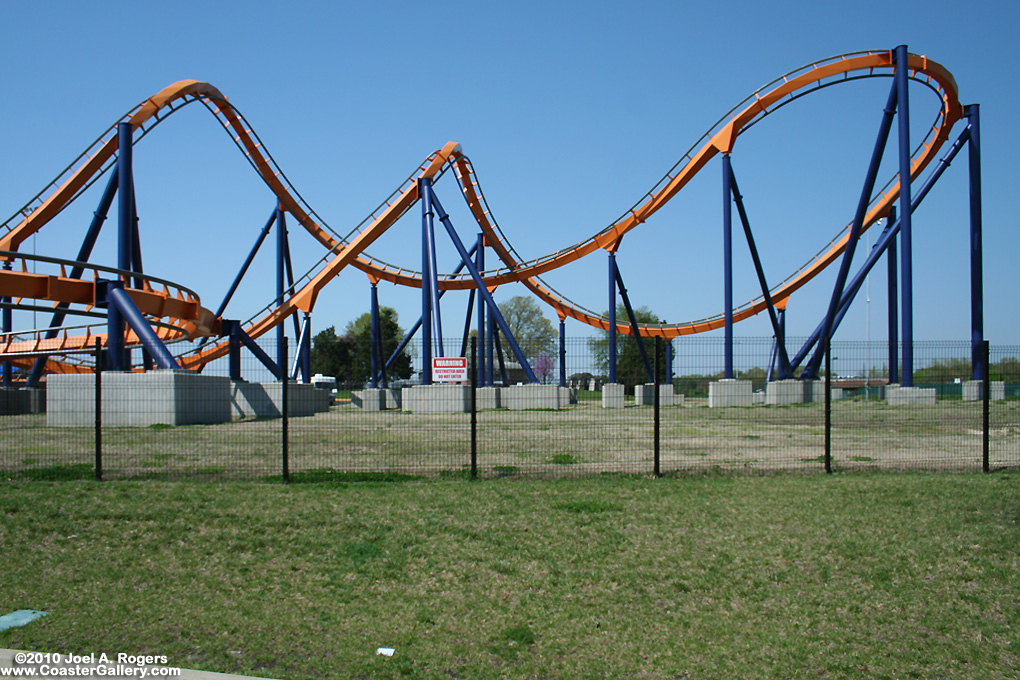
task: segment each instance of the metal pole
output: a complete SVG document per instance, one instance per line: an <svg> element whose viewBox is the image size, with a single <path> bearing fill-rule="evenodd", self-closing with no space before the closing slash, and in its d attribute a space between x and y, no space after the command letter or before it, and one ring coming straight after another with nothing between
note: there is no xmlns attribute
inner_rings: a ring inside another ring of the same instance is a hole
<svg viewBox="0 0 1020 680"><path fill-rule="evenodd" d="M831 390L831 338L826 336L824 340L825 346L825 395L824 402L825 406L824 413L824 467L826 474L832 474L831 455Z"/></svg>
<svg viewBox="0 0 1020 680"><path fill-rule="evenodd" d="M657 478L661 476L660 462L660 377L659 364L661 337L656 336L654 342L654 351L653 410L654 414L653 437L653 476Z"/></svg>
<svg viewBox="0 0 1020 680"><path fill-rule="evenodd" d="M983 394L982 417L982 469L985 473L989 472L989 440L990 432L989 428L990 410L990 347L988 341L982 340L979 350L982 358L982 380Z"/></svg>
<svg viewBox="0 0 1020 680"><path fill-rule="evenodd" d="M477 309L477 336L484 349L485 335L485 304L478 304ZM477 238L475 248L475 260L476 266L480 272L484 270L484 234L479 233ZM476 386L482 386L485 382L485 362L484 351L477 354L476 371L477 371Z"/></svg>
<svg viewBox="0 0 1020 680"><path fill-rule="evenodd" d="M476 377L477 366L473 365L469 373L471 384L470 408L471 412L470 424L471 430L470 440L471 452L471 478L476 480L478 475L477 466L477 391L479 383ZM477 337L471 337L471 350L470 355L472 363L477 364L478 349L477 344Z"/></svg>
<svg viewBox="0 0 1020 680"><path fill-rule="evenodd" d="M423 357L422 372L422 385L428 385L432 384L431 375L432 349L432 314L430 280L431 267L429 253L430 246L429 239L434 218L432 209L430 192L428 190L429 179L418 179L418 190L422 208L422 268L421 272L422 292L422 312L421 316Z"/></svg>
<svg viewBox="0 0 1020 680"><path fill-rule="evenodd" d="M899 303L898 290L897 234L892 234L888 243L886 255L887 260L888 312L888 340L889 384L899 383L899 334L898 307ZM896 214L895 207L893 207L888 218L890 224L896 223Z"/></svg>
<svg viewBox="0 0 1020 680"><path fill-rule="evenodd" d="M559 327L559 361L560 387L566 387L566 347L565 324L565 320L560 318Z"/></svg>
<svg viewBox="0 0 1020 680"><path fill-rule="evenodd" d="M12 331L13 323L12 309L8 306L4 306L2 313L2 331L4 334L4 341L8 340L8 334ZM12 367L9 361L2 362L2 383L3 387L10 387L12 382ZM12 263L8 261L2 264L3 270L12 270ZM6 296L2 298L2 303L9 304L12 298ZM41 358L42 362L45 363L45 358Z"/></svg>
<svg viewBox="0 0 1020 680"><path fill-rule="evenodd" d="M371 288L371 326L370 330L371 358L371 374L370 387L374 389L378 387L378 370L382 352L381 349L381 342L379 312L377 284L372 283Z"/></svg>
<svg viewBox="0 0 1020 680"><path fill-rule="evenodd" d="M979 105L970 105L964 109L968 118L970 130L969 146L970 214L971 274L971 326L972 348L972 379L978 379L984 369L979 362L985 358L980 349L981 344L984 340L983 333L983 281L982 204L979 117Z"/></svg>
<svg viewBox="0 0 1020 680"><path fill-rule="evenodd" d="M281 427L282 469L283 481L289 484L289 402L288 377L285 372L281 371L282 375L281 402L281 414L282 418ZM284 357L288 355L287 339L285 335L282 340L282 352Z"/></svg>
<svg viewBox="0 0 1020 680"><path fill-rule="evenodd" d="M898 123L900 193L899 197L901 252L902 338L903 347L902 376L901 384L905 387L913 387L913 305L912 271L911 180L910 174L911 164L911 153L910 149L908 91L909 79L907 46L901 45L895 49L895 79L898 101L897 105Z"/></svg>
<svg viewBox="0 0 1020 680"><path fill-rule="evenodd" d="M615 253L609 252L609 331L608 339L609 383L614 384L617 382L616 377L616 354L617 350L616 305L617 290Z"/></svg>
<svg viewBox="0 0 1020 680"><path fill-rule="evenodd" d="M734 378L733 363L733 316L732 312L733 304L732 277L732 196L731 181L732 175L730 154L724 153L722 157L723 171L723 237L724 313L724 379L730 379Z"/></svg>
<svg viewBox="0 0 1020 680"><path fill-rule="evenodd" d="M118 179L118 268L127 271L132 269L134 218L133 211L134 207L132 169L133 125L129 122L118 123L118 152L119 156L117 165ZM120 311L111 306L108 310L108 346L111 370L119 371L128 369L125 353L124 337L125 323ZM124 285L128 284L128 278L122 274L121 279Z"/></svg>
<svg viewBox="0 0 1020 680"><path fill-rule="evenodd" d="M286 231L284 213L282 203L277 206L277 236L276 243L277 247L276 268L276 291L278 308L283 306L285 290L285 269ZM286 366L288 365L285 341L286 337L285 319L281 319L276 327L277 351L277 363L283 373L283 379L286 380Z"/></svg>
<svg viewBox="0 0 1020 680"><path fill-rule="evenodd" d="M95 465L95 481L102 481L102 388L103 354L101 339L95 338L95 372L94 417Z"/></svg>

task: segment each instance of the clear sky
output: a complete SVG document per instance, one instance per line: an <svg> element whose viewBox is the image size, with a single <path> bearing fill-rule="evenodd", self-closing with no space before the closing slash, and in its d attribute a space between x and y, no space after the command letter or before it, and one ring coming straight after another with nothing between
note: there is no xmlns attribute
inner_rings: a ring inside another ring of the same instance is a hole
<svg viewBox="0 0 1020 680"><path fill-rule="evenodd" d="M1018 344L1015 193L1018 177L1017 9L1010 2L729 2L257 2L36 2L0 4L3 106L0 110L0 212L13 214L129 108L178 79L199 79L217 86L244 114L295 186L331 227L344 234L393 191L430 152L455 139L472 159L494 215L519 252L530 259L594 235L630 207L729 109L766 82L798 67L840 53L904 45L947 66L956 78L963 102L981 104L983 146L986 334L995 344ZM853 215L890 83L884 80L833 87L781 110L740 139L732 158L769 279L779 282L817 252ZM273 207L274 199L206 110L194 106L174 116L135 148L136 190L146 272L195 288L208 308L215 309ZM719 162L715 161L661 213L626 238L618 260L632 300L671 322L719 314L722 308L721 189ZM967 163L962 155L914 218L915 339L969 339ZM365 274L352 270L338 277L320 297L313 318L315 328L342 326L369 308L369 287ZM22 249L73 258L99 196L94 189ZM604 252L546 277L564 294L595 311L608 308ZM836 339L865 339L885 338L885 268L871 278L871 305L859 300ZM368 252L411 269L420 269L420 214L416 209ZM791 298L788 333L803 336L818 324L831 292L834 270ZM274 297L272 250L266 249L227 315L245 320ZM380 301L396 308L406 328L420 313L420 293L382 283ZM760 294L738 226L735 232L737 304ZM916 86L911 91L913 127L920 131L935 118L935 98ZM292 222L292 250L302 273L322 251ZM445 297L444 318L451 335L462 323L466 295ZM770 336L765 315L736 327L738 336ZM453 216L459 193L449 178L436 189ZM452 270L457 255L444 239L439 246L441 269ZM878 184L895 174L895 134ZM99 250L114 265L112 227ZM497 300L525 292L522 286L498 289ZM463 218L456 222L468 242L476 233ZM590 329L570 321L568 335L588 335Z"/></svg>

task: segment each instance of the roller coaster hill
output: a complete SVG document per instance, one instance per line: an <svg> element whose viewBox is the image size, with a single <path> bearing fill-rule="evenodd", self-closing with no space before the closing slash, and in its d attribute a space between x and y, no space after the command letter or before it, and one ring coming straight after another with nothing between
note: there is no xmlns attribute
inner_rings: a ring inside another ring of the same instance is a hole
<svg viewBox="0 0 1020 680"><path fill-rule="evenodd" d="M912 215L960 152L966 149L969 166L972 366L976 380L982 372L983 326L979 106L960 104L956 80L939 62L899 48L844 54L801 67L760 88L719 119L655 185L616 220L588 239L533 259L522 258L493 217L468 155L453 141L428 156L375 210L345 234L333 229L302 198L244 117L214 85L195 81L176 82L136 106L114 124L0 228L3 386L33 388L46 376L93 373L101 350L105 371L140 372L155 368L200 372L213 360L229 356L231 378L241 380L239 352L248 347L277 379L310 381L311 316L321 290L350 266L365 273L370 282L374 339L372 386L386 386L387 359L380 348L377 284L384 281L421 290L421 316L404 343L420 330L424 385L432 383L431 360L443 354L440 300L448 291L468 291L468 328L475 318L481 343L477 360L479 384L493 384L492 345L502 334L531 382L535 376L493 300L492 291L511 283L520 284L553 309L560 322L561 354L567 318L609 332L609 382L616 382L616 335L636 336L650 374L645 342L724 329L725 378L733 378L733 325L754 315L767 314L775 336L773 379L817 378L826 347L870 272L884 256L889 272L889 380L909 388L913 383ZM802 266L776 284L767 281L731 160L741 135L780 109L825 88L876 77L890 81L886 106L874 110L879 130L852 220ZM177 111L194 104L207 108L273 195L270 215L220 305L212 312L191 288L144 273L132 167L133 147ZM682 323L638 324L616 258L624 236L649 220L701 172L720 172L722 185L723 274L722 313ZM20 249L73 203L101 190L99 202L74 260L27 254ZM542 276L600 251L608 257L608 315L592 311L555 290ZM786 346L783 317L791 296L831 265L837 272L829 302L812 334L799 348ZM276 298L244 322L230 316L227 310L255 255L276 229ZM393 265L368 253L374 242L417 204L421 211L421 261L410 266ZM744 304L733 305L733 215L745 236L762 294ZM934 118L921 142L911 145L908 90L912 82L930 90L939 102ZM293 270L286 221L296 221L323 250L316 264L301 276ZM438 188L455 182L478 235L465 244L441 203ZM93 263L93 247L116 202L117 261ZM895 124L899 172L880 188L876 177ZM438 271L436 231L445 231L460 259L455 271ZM44 328L14 329L12 311L52 313ZM870 253L855 272L851 265L863 233L881 227ZM285 324L292 323L298 358L289 363L284 340ZM271 357L254 341L275 330L278 354ZM616 319L617 302L622 300L628 318Z"/></svg>

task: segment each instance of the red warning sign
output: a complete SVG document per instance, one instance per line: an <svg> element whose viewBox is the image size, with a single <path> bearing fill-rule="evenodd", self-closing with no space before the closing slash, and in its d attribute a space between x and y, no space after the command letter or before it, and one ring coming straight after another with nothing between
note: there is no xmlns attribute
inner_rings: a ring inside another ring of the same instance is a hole
<svg viewBox="0 0 1020 680"><path fill-rule="evenodd" d="M467 359L463 357L453 357L449 358L432 358L432 380L435 382L466 382L468 378L467 371Z"/></svg>

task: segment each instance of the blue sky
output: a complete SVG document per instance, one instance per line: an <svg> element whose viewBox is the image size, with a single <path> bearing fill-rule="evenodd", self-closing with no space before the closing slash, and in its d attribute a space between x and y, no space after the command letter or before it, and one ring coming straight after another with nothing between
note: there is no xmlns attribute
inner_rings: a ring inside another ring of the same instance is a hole
<svg viewBox="0 0 1020 680"><path fill-rule="evenodd" d="M963 102L982 105L986 334L995 344L1020 344L1015 298L1018 239L1013 206L1018 152L1015 9L1007 2L938 2L778 3L606 2L425 3L272 2L74 2L3 3L2 82L0 211L12 215L125 111L174 81L191 78L213 83L242 111L302 196L338 231L345 234L405 179L429 153L456 139L472 160L496 219L522 256L537 257L585 239L605 227L644 194L720 116L759 87L788 71L835 54L904 45L945 65L956 77ZM769 117L739 141L732 159L770 282L780 281L815 253L852 218L889 86L884 80L829 88ZM146 271L196 289L209 309L217 306L273 206L274 199L204 108L178 113L135 148L136 189ZM633 301L670 321L699 319L722 311L721 184L717 160L656 217L626 237L618 260ZM915 339L969 339L969 291L966 163L961 156L914 218ZM342 326L369 308L369 287L364 273L345 272L320 296L313 318L315 328ZM607 309L606 256L600 253L547 277L562 293L593 310ZM93 190L22 249L72 258L98 198ZM885 338L885 274L872 275L870 306L860 299L836 339L865 339ZM416 209L368 252L405 267L419 269L420 220ZM801 336L816 327L831 293L834 270L792 297L788 333ZM266 250L227 315L246 319L274 297L272 251ZM420 293L381 284L380 301L397 309L406 328L420 312ZM757 282L737 229L735 300L738 304L758 295ZM301 271L319 257L321 250L292 223L292 248ZM919 130L935 118L934 97L912 88L912 121ZM469 242L475 232L459 214L457 189L447 180L436 191ZM446 328L460 327L466 297L446 296ZM737 336L771 336L767 317L737 325ZM456 263L453 246L440 243L440 266L448 272ZM880 185L896 172L893 145L880 175ZM98 252L114 265L112 227ZM509 285L496 291L497 301L525 291ZM570 321L568 335L588 335L590 329Z"/></svg>

